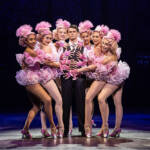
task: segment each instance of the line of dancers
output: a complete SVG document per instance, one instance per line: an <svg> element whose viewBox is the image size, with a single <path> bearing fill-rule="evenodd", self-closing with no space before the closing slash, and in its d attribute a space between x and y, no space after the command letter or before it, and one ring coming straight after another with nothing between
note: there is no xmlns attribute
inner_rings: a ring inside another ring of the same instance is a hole
<svg viewBox="0 0 150 150"><path fill-rule="evenodd" d="M99 108L101 114L102 122L101 128L97 134L99 136L106 138L110 135L111 137L116 137L120 135L121 131L121 125L123 113L122 102L122 95L124 82L129 76L130 72L130 68L127 63L120 60L121 48L117 45L121 39L121 35L120 32L114 29L110 29L105 25L99 25L94 29L93 23L88 20L79 23L79 26L73 25L66 20L58 19L56 22L56 29L52 31L49 29L52 27L49 22L43 21L37 24L35 28L36 33L32 31L33 28L29 25L23 25L18 28L16 32L16 36L19 37L19 45L25 48L24 52L16 55L16 60L22 68L16 74L16 80L20 85L24 86L33 105L27 116L23 129L21 131L23 138L32 138L32 137L29 131L30 124L36 115L40 110L41 121L42 127L41 132L44 138L51 136L54 138L58 137L61 138L66 137L71 135L73 126L72 119L72 105L75 104L78 118L78 125L81 136L89 138L92 136L92 118L94 109L93 100L97 96ZM114 130L109 135L109 123L108 125L109 109L107 98L112 95L115 106L116 120ZM56 127L53 118L52 98L55 102L55 112L58 120L58 124ZM48 133L46 122L46 116L48 119L50 124L51 134Z"/></svg>

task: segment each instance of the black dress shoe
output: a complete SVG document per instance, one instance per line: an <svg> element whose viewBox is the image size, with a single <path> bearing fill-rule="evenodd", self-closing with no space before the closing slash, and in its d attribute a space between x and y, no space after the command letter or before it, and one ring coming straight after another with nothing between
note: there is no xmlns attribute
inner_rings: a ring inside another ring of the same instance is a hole
<svg viewBox="0 0 150 150"><path fill-rule="evenodd" d="M86 131L82 131L81 134L82 137L86 137L85 132Z"/></svg>
<svg viewBox="0 0 150 150"><path fill-rule="evenodd" d="M67 132L64 132L63 138L64 137L68 137L69 136Z"/></svg>

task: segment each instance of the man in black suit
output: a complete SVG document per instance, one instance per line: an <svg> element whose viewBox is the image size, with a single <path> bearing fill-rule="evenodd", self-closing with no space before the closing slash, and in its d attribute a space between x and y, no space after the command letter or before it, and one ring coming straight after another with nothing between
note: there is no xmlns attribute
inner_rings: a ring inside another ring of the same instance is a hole
<svg viewBox="0 0 150 150"><path fill-rule="evenodd" d="M72 77L66 79L65 74L61 77L62 90L63 106L63 112L64 130L64 136L68 136L69 129L69 125L70 109L72 105L73 100L75 100L76 109L77 111L78 121L79 131L80 131L82 136L85 136L84 126L85 112L85 78L83 75L79 75L77 79L75 80L72 79ZM70 56L69 54L68 58L70 61L71 62L69 66L71 70L79 68L77 65L77 62L82 60L79 58L80 54L83 54L84 47L80 46L78 46L78 38L77 40L78 34L78 29L76 25L71 25L68 30L69 42L69 46L65 49L64 50L70 51Z"/></svg>

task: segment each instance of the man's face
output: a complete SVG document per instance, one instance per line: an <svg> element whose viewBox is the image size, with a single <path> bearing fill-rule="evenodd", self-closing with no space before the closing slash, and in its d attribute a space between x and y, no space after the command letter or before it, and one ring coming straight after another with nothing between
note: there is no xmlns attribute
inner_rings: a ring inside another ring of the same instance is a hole
<svg viewBox="0 0 150 150"><path fill-rule="evenodd" d="M74 40L77 39L78 35L78 33L76 29L74 28L69 28L68 31L68 35L70 40Z"/></svg>

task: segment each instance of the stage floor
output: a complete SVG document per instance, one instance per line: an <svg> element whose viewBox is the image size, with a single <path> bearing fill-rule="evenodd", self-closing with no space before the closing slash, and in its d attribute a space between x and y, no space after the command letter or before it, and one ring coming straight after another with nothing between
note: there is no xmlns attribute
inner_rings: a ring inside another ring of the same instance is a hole
<svg viewBox="0 0 150 150"><path fill-rule="evenodd" d="M33 137L33 139L24 139L26 140L21 139L21 137L20 130L5 130L0 132L0 149L9 149L14 150L12 149L19 150L29 150L33 149L40 150L45 150L49 149L54 150L93 150L97 149L112 150L150 150L150 131L133 130L123 129L122 133L120 138L109 138L105 139L100 137L95 136L99 129L97 128L93 128L93 137L91 138L80 137L80 135L77 128L74 128L73 132L73 136L61 139L57 138L58 139L46 138L42 138L40 131L40 128L30 129Z"/></svg>
<svg viewBox="0 0 150 150"><path fill-rule="evenodd" d="M20 131L23 127L25 120L27 116L27 113L12 113L14 114L2 113L4 114L0 114L0 149L23 150L30 150L34 149L39 150L45 150L49 149L54 150L93 150L97 149L112 150L150 150L150 114L124 114L122 124L122 130L121 137L119 138L110 138L106 139L98 137L95 136L99 129L101 125L101 118L98 114L98 116L93 116L93 118L96 124L96 128L93 128L93 137L89 139L80 136L80 132L79 134L77 127L78 125L77 121L77 117L73 114L73 124L75 128L74 128L72 137L60 139L42 138L40 131L41 123L39 114L36 116L31 125L31 132L33 139L29 140L28 139L24 140L21 139L21 135ZM114 126L115 120L115 116L114 114L110 114L109 119L109 125L111 129L110 132ZM55 115L54 120L57 125L57 120Z"/></svg>

